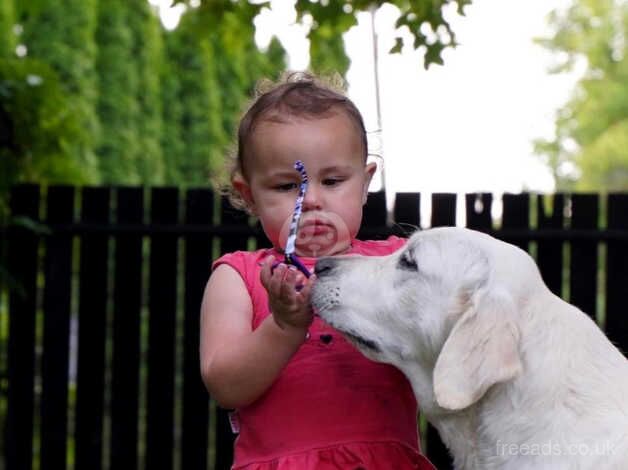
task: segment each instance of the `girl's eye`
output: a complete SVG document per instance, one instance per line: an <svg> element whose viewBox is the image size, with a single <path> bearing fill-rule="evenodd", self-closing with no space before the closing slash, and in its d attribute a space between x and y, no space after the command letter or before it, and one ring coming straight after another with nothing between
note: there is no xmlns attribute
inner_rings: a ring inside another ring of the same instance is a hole
<svg viewBox="0 0 628 470"><path fill-rule="evenodd" d="M338 184L342 182L343 180L339 178L327 178L323 180L323 184L326 186L333 186Z"/></svg>
<svg viewBox="0 0 628 470"><path fill-rule="evenodd" d="M286 183L284 184L279 184L275 186L275 189L279 191L285 191L283 192L291 191L297 188L297 184L295 183Z"/></svg>

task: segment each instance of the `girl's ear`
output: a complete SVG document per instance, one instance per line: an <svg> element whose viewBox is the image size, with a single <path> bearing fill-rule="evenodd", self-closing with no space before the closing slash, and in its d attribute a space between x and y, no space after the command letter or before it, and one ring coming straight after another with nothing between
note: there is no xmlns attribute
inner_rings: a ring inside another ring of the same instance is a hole
<svg viewBox="0 0 628 470"><path fill-rule="evenodd" d="M248 211L254 216L256 211L255 202L252 193L251 188L247 181L239 173L233 177L232 182L233 187L240 196L247 206Z"/></svg>
<svg viewBox="0 0 628 470"><path fill-rule="evenodd" d="M368 190L372 179L374 175L377 168L377 162L371 162L366 165L364 170L365 172L365 178L363 191L363 195L362 204L366 204L368 196Z"/></svg>

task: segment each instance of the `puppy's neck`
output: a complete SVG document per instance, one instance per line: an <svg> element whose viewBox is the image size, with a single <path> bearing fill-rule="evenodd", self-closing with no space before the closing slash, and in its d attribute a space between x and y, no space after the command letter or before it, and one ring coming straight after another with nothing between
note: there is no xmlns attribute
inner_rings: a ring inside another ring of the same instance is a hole
<svg viewBox="0 0 628 470"><path fill-rule="evenodd" d="M476 411L474 405L464 410L456 412L445 412L434 419L428 419L431 423L438 431L441 438L446 446L449 450L451 455L455 456L454 467L458 470L477 470L478 466L480 449L478 448L476 434L477 436Z"/></svg>

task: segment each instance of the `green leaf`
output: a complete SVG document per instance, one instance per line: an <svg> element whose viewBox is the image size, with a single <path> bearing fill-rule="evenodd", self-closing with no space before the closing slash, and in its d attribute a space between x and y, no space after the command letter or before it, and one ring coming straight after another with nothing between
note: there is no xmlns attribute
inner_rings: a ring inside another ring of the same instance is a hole
<svg viewBox="0 0 628 470"><path fill-rule="evenodd" d="M436 64L441 65L445 64L442 58L442 51L444 50L445 46L439 42L435 43L427 46L427 50L425 54L425 67L426 69L432 64Z"/></svg>
<svg viewBox="0 0 628 470"><path fill-rule="evenodd" d="M400 37L396 37L395 40L395 44L389 51L389 53L399 53L402 51L403 45L403 39Z"/></svg>

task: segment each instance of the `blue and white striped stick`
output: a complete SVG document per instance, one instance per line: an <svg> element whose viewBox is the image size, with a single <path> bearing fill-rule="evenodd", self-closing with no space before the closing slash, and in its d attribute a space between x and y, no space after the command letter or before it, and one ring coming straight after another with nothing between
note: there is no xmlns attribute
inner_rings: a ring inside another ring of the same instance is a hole
<svg viewBox="0 0 628 470"><path fill-rule="evenodd" d="M310 272L303 264L295 254L296 248L296 241L298 230L299 221L302 214L303 202L308 186L308 177L303 163L298 159L293 166L300 174L301 180L293 214L289 230L289 234L286 242L285 253L285 259L287 264L292 264L303 273L306 277L310 277Z"/></svg>

